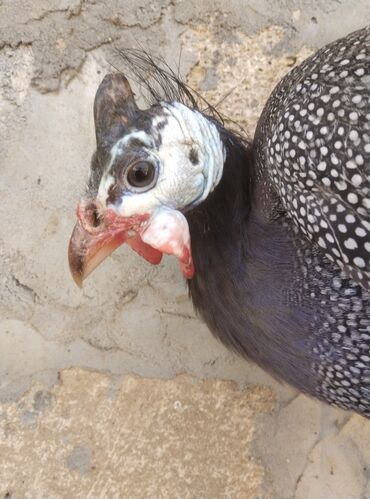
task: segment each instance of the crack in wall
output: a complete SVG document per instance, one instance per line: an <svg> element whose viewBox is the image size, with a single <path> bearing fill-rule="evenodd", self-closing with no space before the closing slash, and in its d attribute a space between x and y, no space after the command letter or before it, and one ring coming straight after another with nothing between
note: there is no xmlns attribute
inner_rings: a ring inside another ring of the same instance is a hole
<svg viewBox="0 0 370 499"><path fill-rule="evenodd" d="M312 25L312 29L319 33L310 41L318 46L323 35L320 26L327 17L335 15L339 18L341 10L345 13L349 7L334 0L309 6L305 0L287 0L285 9L266 0L257 3L251 0L246 4L240 1L240 8L244 15L236 15L238 3L225 7L224 3L219 0L212 1L208 0L199 4L191 2L177 2L173 0L156 0L151 2L128 0L106 0L102 2L88 2L84 0L63 0L62 6L52 4L47 10L40 0L35 1L32 11L22 10L21 19L17 6L21 0L4 0L3 5L4 13L0 12L1 17L8 20L1 28L2 34L1 46L17 47L21 42L34 45L36 61L34 87L44 92L59 90L61 73L70 69L78 73L87 53L104 46L111 52L113 40L121 47L136 44L148 47L156 53L167 53L166 44L168 40L166 33L168 24L197 28L203 24L209 24L211 15L216 20L215 28L220 34L220 40L228 37L231 31L237 29L244 33L252 35L274 24L283 27L287 35L278 50L283 51L301 44L302 26ZM66 50L58 49L58 39L64 39L66 43ZM364 14L362 24L370 21L370 11ZM359 9L366 8L366 2L359 0ZM82 51L79 56L77 50Z"/></svg>
<svg viewBox="0 0 370 499"><path fill-rule="evenodd" d="M15 285L20 288L28 294L31 298L34 304L35 303L38 301L40 301L40 299L38 295L31 287L27 285L22 283L18 278L13 275L11 275L11 278Z"/></svg>

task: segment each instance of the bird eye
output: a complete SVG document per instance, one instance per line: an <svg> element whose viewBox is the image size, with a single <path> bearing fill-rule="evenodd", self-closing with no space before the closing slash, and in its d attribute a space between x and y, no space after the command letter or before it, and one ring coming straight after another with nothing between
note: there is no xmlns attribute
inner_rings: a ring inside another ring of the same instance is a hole
<svg viewBox="0 0 370 499"><path fill-rule="evenodd" d="M136 190L147 190L155 185L157 177L157 170L153 164L149 162L145 161L140 161L135 163L128 168L126 172L126 180L130 187L132 187Z"/></svg>

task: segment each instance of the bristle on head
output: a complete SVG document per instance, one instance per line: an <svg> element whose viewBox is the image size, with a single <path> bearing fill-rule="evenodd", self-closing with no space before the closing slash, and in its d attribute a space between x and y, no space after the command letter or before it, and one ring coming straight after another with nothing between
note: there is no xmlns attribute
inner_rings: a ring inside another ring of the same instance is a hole
<svg viewBox="0 0 370 499"><path fill-rule="evenodd" d="M161 102L179 102L193 109L201 112L208 117L216 121L223 126L225 121L229 121L197 91L184 82L178 73L176 73L162 57L152 55L144 49L133 49L125 48L118 51L119 56L122 61L122 67L116 69L122 71L128 79L134 81L140 88L144 90L143 95L144 100L149 106L157 104Z"/></svg>

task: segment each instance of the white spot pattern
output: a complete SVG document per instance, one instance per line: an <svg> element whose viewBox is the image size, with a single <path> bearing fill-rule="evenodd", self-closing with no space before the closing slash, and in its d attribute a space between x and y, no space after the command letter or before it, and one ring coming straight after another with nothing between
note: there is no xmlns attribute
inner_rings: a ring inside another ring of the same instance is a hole
<svg viewBox="0 0 370 499"><path fill-rule="evenodd" d="M326 257L333 259L351 278L370 290L370 253L363 244L370 239L369 227L364 222L370 223L370 113L370 28L368 27L326 47L291 72L278 86L272 98L278 99L279 106L270 104L269 125L271 130L267 136L276 138L273 142L270 138L265 145L269 167L269 175L277 190L286 211L304 234L325 250ZM307 110L307 118L302 122L302 110ZM319 222L326 219L326 226ZM316 174L313 182L312 173ZM321 227L318 232L315 226Z"/></svg>

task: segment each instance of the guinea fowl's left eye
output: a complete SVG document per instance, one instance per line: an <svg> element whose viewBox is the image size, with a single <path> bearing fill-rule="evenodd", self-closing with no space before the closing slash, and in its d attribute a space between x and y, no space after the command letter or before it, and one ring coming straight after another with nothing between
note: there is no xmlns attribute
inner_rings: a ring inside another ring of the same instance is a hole
<svg viewBox="0 0 370 499"><path fill-rule="evenodd" d="M147 190L152 187L153 187L157 179L157 171L155 167L152 163L145 161L141 161L132 165L127 169L126 174L126 180L130 187L132 187L136 190Z"/></svg>

